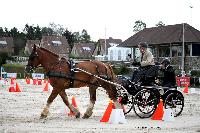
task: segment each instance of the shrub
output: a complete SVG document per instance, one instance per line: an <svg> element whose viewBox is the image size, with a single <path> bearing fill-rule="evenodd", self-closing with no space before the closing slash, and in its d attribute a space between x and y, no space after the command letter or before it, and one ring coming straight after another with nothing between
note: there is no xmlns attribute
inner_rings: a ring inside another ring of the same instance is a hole
<svg viewBox="0 0 200 133"><path fill-rule="evenodd" d="M191 76L194 77L200 77L200 70L192 70L191 72Z"/></svg>
<svg viewBox="0 0 200 133"><path fill-rule="evenodd" d="M123 65L117 66L119 67L115 66L112 66L113 70L116 75L130 75L130 72L132 75L131 69L126 66L122 64Z"/></svg>

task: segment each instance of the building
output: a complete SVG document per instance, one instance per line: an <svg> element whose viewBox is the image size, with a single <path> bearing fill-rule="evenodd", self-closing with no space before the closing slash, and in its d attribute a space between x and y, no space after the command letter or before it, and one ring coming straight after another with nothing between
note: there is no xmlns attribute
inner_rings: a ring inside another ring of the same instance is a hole
<svg viewBox="0 0 200 133"><path fill-rule="evenodd" d="M14 47L13 38L11 37L0 37L0 53L8 53L9 56L10 54L10 56L14 54Z"/></svg>
<svg viewBox="0 0 200 133"><path fill-rule="evenodd" d="M93 54L94 56L101 55L107 55L108 53L108 48L112 46L109 44L118 44L122 43L122 40L120 39L114 39L111 37L107 38L109 39L99 39L97 45Z"/></svg>
<svg viewBox="0 0 200 133"><path fill-rule="evenodd" d="M71 54L75 57L87 58L91 58L95 49L95 44L93 43L75 43L72 49Z"/></svg>
<svg viewBox="0 0 200 133"><path fill-rule="evenodd" d="M42 39L40 40L28 40L26 44L25 50L25 54L26 53L30 54L33 48L34 43L35 44L39 46L43 47L57 54L61 57L67 57L68 59L70 48L66 38L63 36L42 36Z"/></svg>
<svg viewBox="0 0 200 133"><path fill-rule="evenodd" d="M120 44L121 47L127 47L132 48L132 52L133 56L135 54L135 50L140 42L144 41L148 43L151 50L154 55L156 61L160 62L163 58L170 58L172 62L172 64L179 66L179 68L184 67L181 69L188 69L186 70L196 69L200 69L200 31L199 31L193 27L185 23L184 24L180 24L163 26L148 28L146 28L130 37Z"/></svg>
<svg viewBox="0 0 200 133"><path fill-rule="evenodd" d="M108 48L108 60L111 61L125 61L129 60L129 56L127 56L131 54L131 48L119 47L117 47L119 44L110 43L111 47Z"/></svg>

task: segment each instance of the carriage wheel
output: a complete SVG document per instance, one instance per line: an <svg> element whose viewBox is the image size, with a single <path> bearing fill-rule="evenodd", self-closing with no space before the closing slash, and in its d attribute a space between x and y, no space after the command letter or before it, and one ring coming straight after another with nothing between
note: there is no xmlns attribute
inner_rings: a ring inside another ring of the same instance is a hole
<svg viewBox="0 0 200 133"><path fill-rule="evenodd" d="M158 99L156 95L154 94L152 90L151 91L146 89L144 89L140 91L135 95L133 105L133 109L136 115L140 117L141 118L148 118L152 116L156 108L158 103Z"/></svg>
<svg viewBox="0 0 200 133"><path fill-rule="evenodd" d="M123 104L123 108L125 116L127 114L132 110L133 106L133 96L128 94L128 96L127 94L128 98L126 104Z"/></svg>
<svg viewBox="0 0 200 133"><path fill-rule="evenodd" d="M177 91L175 92L173 92L168 95L167 96L164 103L164 106L167 110L167 108L171 108L173 110L174 116L175 117L176 117L181 114L182 111L184 106L184 98L181 92Z"/></svg>

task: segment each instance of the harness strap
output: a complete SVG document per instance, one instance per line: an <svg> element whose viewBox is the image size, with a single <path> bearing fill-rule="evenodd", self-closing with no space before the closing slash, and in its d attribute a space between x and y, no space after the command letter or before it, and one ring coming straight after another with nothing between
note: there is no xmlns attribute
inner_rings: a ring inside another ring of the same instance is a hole
<svg viewBox="0 0 200 133"><path fill-rule="evenodd" d="M68 74L72 77L74 77L75 71L75 62L74 61L70 59L69 61L68 59L68 63L70 70L70 74ZM74 83L74 79L70 78L70 86L68 87L72 88Z"/></svg>
<svg viewBox="0 0 200 133"><path fill-rule="evenodd" d="M48 77L52 77L65 78L70 79L70 84L70 86L68 87L74 87L72 86L71 85L72 84L73 85L71 82L72 80L74 83L75 80L78 81L88 84L100 87L101 85L94 84L89 82L84 81L86 80L81 80L71 76L72 75L60 72L57 72L49 71L47 74Z"/></svg>

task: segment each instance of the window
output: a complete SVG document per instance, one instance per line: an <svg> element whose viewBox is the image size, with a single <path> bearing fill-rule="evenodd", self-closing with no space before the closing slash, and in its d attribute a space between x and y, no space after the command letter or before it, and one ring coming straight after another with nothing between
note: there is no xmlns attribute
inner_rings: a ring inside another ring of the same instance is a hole
<svg viewBox="0 0 200 133"><path fill-rule="evenodd" d="M159 57L170 57L170 47L168 46L160 46L160 51L159 49L160 53L159 51Z"/></svg>
<svg viewBox="0 0 200 133"><path fill-rule="evenodd" d="M110 54L110 60L113 60L113 51L111 49Z"/></svg>
<svg viewBox="0 0 200 133"><path fill-rule="evenodd" d="M176 45L172 46L172 57L182 56L182 46L179 46ZM187 54L190 54L188 52L190 51L187 51ZM186 44L185 48L185 50L187 46L188 47ZM186 56L186 53L185 54Z"/></svg>
<svg viewBox="0 0 200 133"><path fill-rule="evenodd" d="M199 53L200 49L200 44L193 44L192 47L192 56L200 56L200 51Z"/></svg>
<svg viewBox="0 0 200 133"><path fill-rule="evenodd" d="M191 46L192 45L189 44L185 45L185 56L190 56Z"/></svg>
<svg viewBox="0 0 200 133"><path fill-rule="evenodd" d="M82 46L83 50L90 51L92 49L89 47L83 47Z"/></svg>
<svg viewBox="0 0 200 133"><path fill-rule="evenodd" d="M52 41L52 45L56 47L56 46L60 46L62 43L59 41Z"/></svg>
<svg viewBox="0 0 200 133"><path fill-rule="evenodd" d="M177 48L178 56L182 56L182 46L177 46Z"/></svg>
<svg viewBox="0 0 200 133"><path fill-rule="evenodd" d="M121 50L119 50L118 53L118 60L121 60Z"/></svg>
<svg viewBox="0 0 200 133"><path fill-rule="evenodd" d="M7 46L7 42L5 41L0 41L0 47L6 47Z"/></svg>
<svg viewBox="0 0 200 133"><path fill-rule="evenodd" d="M172 57L177 57L178 55L178 47L176 46L172 46Z"/></svg>

